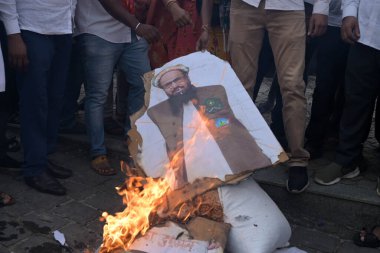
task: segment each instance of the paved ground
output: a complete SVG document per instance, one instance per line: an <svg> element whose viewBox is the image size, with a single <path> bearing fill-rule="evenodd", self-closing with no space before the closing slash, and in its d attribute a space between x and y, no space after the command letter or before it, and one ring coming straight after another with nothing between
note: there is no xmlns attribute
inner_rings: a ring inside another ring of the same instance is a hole
<svg viewBox="0 0 380 253"><path fill-rule="evenodd" d="M101 177L89 169L89 157L86 145L81 144L74 139L64 138L57 153L53 158L57 163L73 170L75 174L72 178L60 181L69 189L67 196L59 197L42 194L28 188L23 182L21 177L16 173L0 175L0 190L8 192L14 196L17 202L15 205L0 209L0 253L7 253L11 252L18 253L28 252L32 253L79 252L92 252L100 245L102 238L102 222L98 221L103 211L113 212L123 209L121 199L113 188L123 182L123 177L121 173L112 177ZM310 218L300 210L300 213L286 213L293 228L293 234L290 243L312 253L322 252L355 253L379 253L380 250L355 247L349 239L352 234L344 235L339 232L340 227L332 222L322 226L321 222ZM111 153L111 159L115 166L118 166L118 162L123 156L123 149L120 141L111 138L108 145L113 145L118 152ZM58 230L66 236L68 247L63 249L53 238L53 230ZM370 145L376 145L371 136ZM15 156L20 158L22 154L16 153ZM83 140L84 136L76 138Z"/></svg>

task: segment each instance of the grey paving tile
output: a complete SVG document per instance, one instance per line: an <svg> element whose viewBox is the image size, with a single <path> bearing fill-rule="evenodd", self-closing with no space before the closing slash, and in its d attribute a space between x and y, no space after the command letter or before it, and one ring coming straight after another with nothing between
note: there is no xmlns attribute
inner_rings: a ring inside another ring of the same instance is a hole
<svg viewBox="0 0 380 253"><path fill-rule="evenodd" d="M292 236L290 241L291 245L297 245L317 250L324 252L334 252L339 245L339 238L326 234L316 230L300 227L296 227L293 230Z"/></svg>
<svg viewBox="0 0 380 253"><path fill-rule="evenodd" d="M102 212L106 211L109 213L113 213L117 211L121 211L125 208L122 202L122 197L118 195L115 192L114 194L102 192L97 192L82 202L85 203L90 206Z"/></svg>
<svg viewBox="0 0 380 253"><path fill-rule="evenodd" d="M52 210L51 212L58 216L59 216L78 223L79 224L83 225L90 221L98 218L101 214L101 212L89 206L82 203L76 201L72 201L72 202L57 207L53 209Z"/></svg>
<svg viewBox="0 0 380 253"><path fill-rule="evenodd" d="M83 252L84 249L88 249L93 250L99 247L102 241L102 230L97 233L79 224L73 223L64 227L60 230L65 236L67 243L70 247L74 249L74 252Z"/></svg>
<svg viewBox="0 0 380 253"><path fill-rule="evenodd" d="M2 215L0 218L0 242L3 246L8 247L17 243L31 236L32 233L24 228L22 223L17 217L6 215Z"/></svg>
<svg viewBox="0 0 380 253"><path fill-rule="evenodd" d="M40 235L36 236L36 235L29 237L25 240L22 241L17 244L13 245L9 248L11 252L18 253L32 253L36 252L41 253L64 253L68 252L64 250L57 241L55 241L52 234L50 234L46 236Z"/></svg>
<svg viewBox="0 0 380 253"><path fill-rule="evenodd" d="M353 242L344 242L340 247L337 253L380 253L380 249L367 248L361 247L356 246Z"/></svg>

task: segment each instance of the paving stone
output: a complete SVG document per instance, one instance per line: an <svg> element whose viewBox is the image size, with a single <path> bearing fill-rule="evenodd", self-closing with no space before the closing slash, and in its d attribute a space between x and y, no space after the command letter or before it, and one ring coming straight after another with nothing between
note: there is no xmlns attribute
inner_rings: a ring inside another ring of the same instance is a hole
<svg viewBox="0 0 380 253"><path fill-rule="evenodd" d="M21 241L17 244L10 247L9 248L11 252L18 253L32 253L36 252L41 253L66 253L67 251L62 248L59 243L60 242L55 241L52 234L47 235L49 236L35 235L30 237L25 240Z"/></svg>
<svg viewBox="0 0 380 253"><path fill-rule="evenodd" d="M101 213L105 211L111 214L122 211L125 208L122 202L122 197L116 194L117 193L111 194L103 192L99 192L95 194L94 194L82 202L98 210L102 212Z"/></svg>
<svg viewBox="0 0 380 253"><path fill-rule="evenodd" d="M339 245L339 238L323 233L319 231L301 227L294 227L292 235L290 242L293 245L298 245L322 251L323 252L334 252Z"/></svg>
<svg viewBox="0 0 380 253"><path fill-rule="evenodd" d="M6 214L0 216L0 242L2 246L8 247L28 237L32 234L30 231L24 229L22 222L18 219L18 217L13 216L13 217Z"/></svg>
<svg viewBox="0 0 380 253"><path fill-rule="evenodd" d="M65 235L66 241L69 246L74 249L74 252L83 252L84 249L88 249L93 250L99 247L102 241L102 231L98 231L98 234L93 231L82 225L74 223L72 223L62 228L60 231L61 232Z"/></svg>
<svg viewBox="0 0 380 253"><path fill-rule="evenodd" d="M57 196L39 192L33 189L30 190L25 192L21 198L17 202L24 203L30 206L31 210L33 210L46 211L61 205L70 201L70 198L67 196Z"/></svg>
<svg viewBox="0 0 380 253"><path fill-rule="evenodd" d="M4 246L3 247L0 243L0 252L3 253L11 253L11 251L7 248Z"/></svg>
<svg viewBox="0 0 380 253"><path fill-rule="evenodd" d="M340 247L337 253L380 253L380 249L376 249L370 248L360 247L356 246L353 242L344 242Z"/></svg>
<svg viewBox="0 0 380 253"><path fill-rule="evenodd" d="M70 180L65 180L63 183L64 186L67 190L68 197L78 201L86 199L86 198L94 193L94 186L89 186L86 184L80 183Z"/></svg>
<svg viewBox="0 0 380 253"><path fill-rule="evenodd" d="M21 217L21 222L26 230L28 230L33 233L35 234L37 233L41 233L45 234L48 232L52 232L66 225L69 221L67 219L60 217L56 215L51 212L34 212L27 215Z"/></svg>
<svg viewBox="0 0 380 253"><path fill-rule="evenodd" d="M95 209L89 206L82 203L76 201L72 201L72 202L66 204L55 208L52 211L52 213L56 214L56 215L66 219L71 220L83 225L92 220L96 219L100 217L101 213Z"/></svg>

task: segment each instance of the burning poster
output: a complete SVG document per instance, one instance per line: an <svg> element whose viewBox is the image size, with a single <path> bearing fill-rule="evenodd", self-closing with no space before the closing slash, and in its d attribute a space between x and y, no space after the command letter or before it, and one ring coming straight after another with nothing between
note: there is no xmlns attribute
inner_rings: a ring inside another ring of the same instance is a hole
<svg viewBox="0 0 380 253"><path fill-rule="evenodd" d="M171 247L175 252L181 252L177 246L188 246L195 247L201 252L220 252L230 243L230 252L251 253L254 246L259 252L268 252L285 245L290 236L290 226L276 205L252 178L247 179L254 170L270 166L287 159L286 155L228 63L208 53L197 52L174 60L162 67L144 75L146 90L146 107L134 115L135 128L129 133L131 137L130 153L145 175L128 172L131 167L126 166L128 178L124 186L117 189L126 205L125 210L112 216L105 212L103 216L106 222L103 234L103 242L100 252L115 252L119 249L129 250L133 249L142 252L160 252L158 248L163 241L168 242L163 249L167 253ZM175 227L161 228L168 220L182 224L195 240L164 234L170 231L177 231ZM275 234L277 238L270 238L269 234Z"/></svg>
<svg viewBox="0 0 380 253"><path fill-rule="evenodd" d="M275 163L286 160L285 154L264 120L228 63L208 53L197 52L174 60L145 76L148 99L147 110L136 122L137 130L142 138L138 162L148 176L174 178L171 187L178 188L199 178L216 178L222 181L226 181L226 176L238 175L261 168L270 166Z"/></svg>

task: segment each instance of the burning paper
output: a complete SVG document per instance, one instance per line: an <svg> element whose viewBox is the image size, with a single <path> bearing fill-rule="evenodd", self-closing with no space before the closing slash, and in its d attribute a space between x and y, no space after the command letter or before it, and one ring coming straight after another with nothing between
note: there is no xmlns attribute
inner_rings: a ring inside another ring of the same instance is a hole
<svg viewBox="0 0 380 253"><path fill-rule="evenodd" d="M144 171L148 177L130 177L123 188L117 189L127 207L124 211L115 215L103 214L106 224L104 228L103 242L100 252L111 252L117 249L129 249L134 242L138 244L138 236L142 235L146 238L151 238L151 246L157 240L162 242L165 238L155 234L153 229L147 233L149 228L166 220L186 221L192 216L203 215L216 221L221 220L218 204L214 204L207 212L203 212L204 197L223 184L237 182L249 176L254 170L270 166L275 163L285 161L287 157L235 74L229 64L208 53L197 52L172 61L161 68L148 73L144 76L146 88L146 109L135 114L136 128L129 133L133 140L139 140L130 146L130 152L135 161ZM185 245L190 242L176 242L168 239L174 245ZM219 243L211 244L210 250L218 249Z"/></svg>

